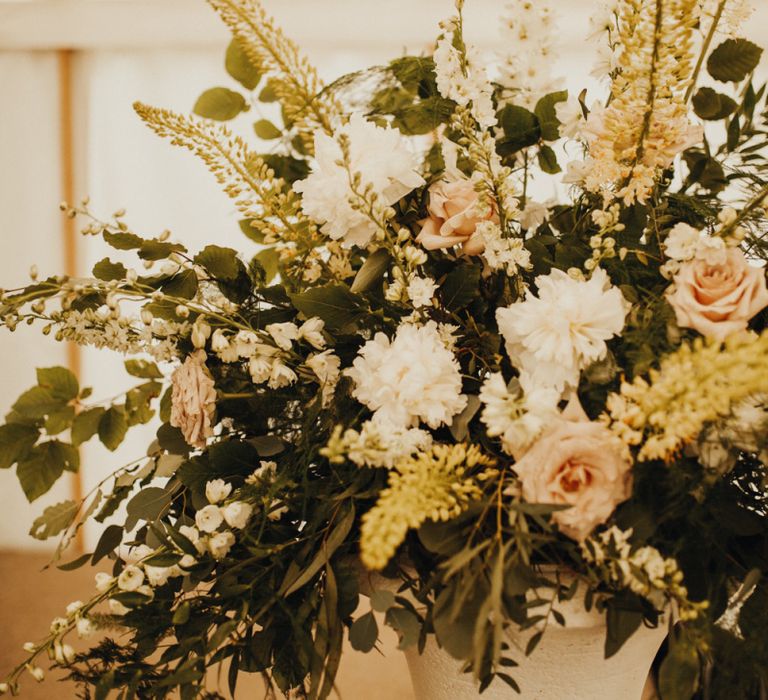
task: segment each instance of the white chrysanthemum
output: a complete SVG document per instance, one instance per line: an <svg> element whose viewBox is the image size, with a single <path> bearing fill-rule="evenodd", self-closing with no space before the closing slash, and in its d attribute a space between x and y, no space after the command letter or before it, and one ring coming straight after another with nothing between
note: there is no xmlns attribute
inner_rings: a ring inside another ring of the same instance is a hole
<svg viewBox="0 0 768 700"><path fill-rule="evenodd" d="M294 184L294 190L303 195L302 207L305 213L322 224L321 230L331 238L337 240L343 239L346 246L366 246L377 229L366 215L354 209L350 202L349 172L337 162L343 157L338 141L320 130L315 135L315 167L310 177ZM362 175L363 186L371 185L384 204L391 205L425 182L417 172L419 165L418 158L409 149L406 141L399 131L390 127L380 127L368 121L360 114L353 114L348 123L337 129L336 135L344 134L349 138L351 170Z"/></svg>
<svg viewBox="0 0 768 700"><path fill-rule="evenodd" d="M416 426L420 420L433 428L450 423L453 416L465 408L467 397L461 394L462 382L459 365L452 352L446 348L435 322L431 321L422 327L405 324L399 327L393 340L380 332L362 347L352 366L344 372L355 381L354 397L373 411L377 420L387 421L397 426Z"/></svg>
<svg viewBox="0 0 768 700"><path fill-rule="evenodd" d="M437 284L430 278L423 278L415 275L410 281L407 287L407 294L415 309L431 305L433 297L437 289Z"/></svg>
<svg viewBox="0 0 768 700"><path fill-rule="evenodd" d="M521 372L520 382L525 390L540 386L554 387L561 391L567 386L574 387L578 384L580 371L605 356L607 350L606 341L622 332L629 307L620 290L612 285L606 273L598 267L588 281L576 280L560 270L553 270L549 275L536 277L538 297L529 292L524 301L497 310L497 319L500 331L505 339L507 352L512 362Z"/></svg>
<svg viewBox="0 0 768 700"><path fill-rule="evenodd" d="M553 389L542 387L535 387L531 392L510 391L500 373L494 373L489 376L481 387L479 397L484 406L481 415L481 420L485 424L489 437L500 437L504 451L513 455L522 454L539 435L550 420L558 415L557 405L559 400L559 393Z"/></svg>

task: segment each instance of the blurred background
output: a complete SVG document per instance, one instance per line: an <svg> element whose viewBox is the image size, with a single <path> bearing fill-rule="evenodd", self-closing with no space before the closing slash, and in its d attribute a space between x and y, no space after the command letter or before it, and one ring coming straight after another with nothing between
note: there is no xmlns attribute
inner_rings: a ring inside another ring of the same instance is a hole
<svg viewBox="0 0 768 700"><path fill-rule="evenodd" d="M137 232L151 237L171 228L174 238L194 250L212 242L252 252L252 245L239 232L236 210L195 157L158 140L134 115L131 105L134 99L188 113L202 90L219 85L237 88L222 66L228 34L204 0L0 0L0 287L24 286L30 266L36 263L42 276L59 273L87 274L94 263L109 253L99 238L80 238L57 209L60 201L90 195L93 211L105 218L118 209L127 208L127 220ZM117 453L86 445L80 475L60 484L32 505L27 503L12 471L0 471L0 610L0 677L18 657L21 643L46 631L49 621L71 600L90 595L93 571L81 570L74 575L43 568L55 543L35 541L28 534L31 523L49 505L87 492L117 467L141 455L152 438L153 427L135 428ZM326 80L408 53L428 50L437 33L437 23L452 12L452 0L263 0L267 9L303 48ZM0 413L5 414L17 396L35 382L34 367L64 365L77 370L82 386L95 386L94 399L111 397L129 386L120 357L86 349L75 351L32 329L21 328L13 334L0 333ZM574 92L589 86L592 96L601 88L589 75L595 55L596 43L587 41L588 20L598 0L552 0L557 16L552 73ZM381 655L347 659L339 689L345 698L360 698L362 686L369 700L411 697L403 663L389 637ZM501 0L468 0L466 9L468 38L490 53L501 47L497 18L505 3ZM768 4L763 0L745 33L756 42L768 45ZM23 698L75 698L72 687L48 685L24 690ZM83 546L92 548L99 534L86 528ZM263 116L254 110L248 124Z"/></svg>

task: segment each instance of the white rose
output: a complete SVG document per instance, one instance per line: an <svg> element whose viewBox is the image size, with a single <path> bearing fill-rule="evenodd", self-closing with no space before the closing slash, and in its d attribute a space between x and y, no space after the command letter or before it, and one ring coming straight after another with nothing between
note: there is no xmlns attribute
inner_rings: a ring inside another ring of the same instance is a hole
<svg viewBox="0 0 768 700"><path fill-rule="evenodd" d="M119 588L124 591L136 591L140 588L144 581L144 574L141 569L133 565L129 565L121 572L117 579L117 583Z"/></svg>
<svg viewBox="0 0 768 700"><path fill-rule="evenodd" d="M208 542L210 552L214 559L219 560L224 559L235 542L235 537L231 532L227 531L212 535Z"/></svg>
<svg viewBox="0 0 768 700"><path fill-rule="evenodd" d="M197 526L200 531L208 533L214 532L223 522L223 516L219 507L215 505L208 505L196 513L195 520Z"/></svg>
<svg viewBox="0 0 768 700"><path fill-rule="evenodd" d="M231 484L226 483L223 479L214 479L214 480L207 482L205 490L206 497L210 504L215 504L220 502L228 497L231 492L232 488Z"/></svg>
<svg viewBox="0 0 768 700"><path fill-rule="evenodd" d="M229 526L236 529L243 529L246 525L252 514L253 508L250 504L240 501L235 501L225 506L222 510L223 518Z"/></svg>

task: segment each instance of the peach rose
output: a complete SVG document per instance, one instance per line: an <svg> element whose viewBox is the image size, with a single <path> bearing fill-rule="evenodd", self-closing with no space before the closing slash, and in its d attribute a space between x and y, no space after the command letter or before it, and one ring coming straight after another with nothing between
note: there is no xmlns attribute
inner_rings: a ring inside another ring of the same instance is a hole
<svg viewBox="0 0 768 700"><path fill-rule="evenodd" d="M458 244L463 244L463 252L468 255L475 255L481 253L485 246L482 236L476 233L477 225L484 221L498 222L498 215L492 211L484 213L478 210L478 195L471 180L464 178L450 181L440 180L429 187L430 198L428 209L430 217L422 221L422 229L416 240L428 250L432 250L451 247Z"/></svg>
<svg viewBox="0 0 768 700"><path fill-rule="evenodd" d="M732 333L746 329L750 319L768 305L768 295L764 270L749 265L742 251L737 248L727 250L725 262L721 264L709 264L706 260L696 259L683 263L674 279L675 286L667 292L667 300L674 309L679 326L693 328L705 336L721 341Z"/></svg>
<svg viewBox="0 0 768 700"><path fill-rule="evenodd" d="M584 540L596 526L607 521L617 505L630 497L632 486L631 464L626 458L623 446L607 427L589 420L577 400L572 400L555 425L540 437L514 466L520 478L523 498L530 503L566 505L571 507L553 513L552 518L562 533L578 541Z"/></svg>
<svg viewBox="0 0 768 700"><path fill-rule="evenodd" d="M182 366L176 369L172 376L172 403L170 424L181 430L187 443L195 447L205 447L207 438L213 435L212 420L215 411L216 393L213 380L205 367L205 351L199 350L188 356Z"/></svg>

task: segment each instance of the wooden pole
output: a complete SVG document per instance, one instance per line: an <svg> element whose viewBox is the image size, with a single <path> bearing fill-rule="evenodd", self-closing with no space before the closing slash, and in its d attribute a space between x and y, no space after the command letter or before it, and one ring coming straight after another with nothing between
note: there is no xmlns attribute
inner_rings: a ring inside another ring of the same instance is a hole
<svg viewBox="0 0 768 700"><path fill-rule="evenodd" d="M72 61L74 52L70 49L57 50L59 98L61 183L62 200L73 206L75 195L74 134L72 88ZM64 272L69 276L77 276L79 272L78 265L78 233L75 220L62 215L62 239ZM66 363L68 368L79 380L81 373L81 357L80 348L76 343L69 341L66 345ZM83 496L83 483L80 471L71 474L71 498L79 503ZM76 535L75 546L81 554L84 550L84 533L81 527Z"/></svg>

